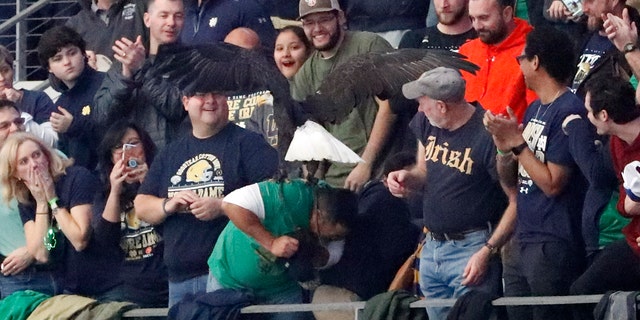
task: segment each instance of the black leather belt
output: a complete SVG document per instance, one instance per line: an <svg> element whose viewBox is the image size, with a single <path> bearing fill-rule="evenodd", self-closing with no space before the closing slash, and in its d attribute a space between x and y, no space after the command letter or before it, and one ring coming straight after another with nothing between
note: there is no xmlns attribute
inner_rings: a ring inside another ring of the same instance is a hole
<svg viewBox="0 0 640 320"><path fill-rule="evenodd" d="M448 241L463 240L465 239L467 234L474 232L486 230L489 228L485 227L476 227L478 228L474 228L459 232L443 233L435 232L431 231L429 234L432 239L432 240L441 241Z"/></svg>

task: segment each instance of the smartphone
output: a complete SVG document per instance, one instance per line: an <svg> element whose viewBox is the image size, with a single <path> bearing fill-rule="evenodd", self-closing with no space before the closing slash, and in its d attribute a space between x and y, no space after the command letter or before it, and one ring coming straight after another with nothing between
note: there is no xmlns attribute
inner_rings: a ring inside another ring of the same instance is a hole
<svg viewBox="0 0 640 320"><path fill-rule="evenodd" d="M562 0L562 1L565 6L572 14L572 19L576 19L582 16L583 12L581 0Z"/></svg>
<svg viewBox="0 0 640 320"><path fill-rule="evenodd" d="M136 160L131 158L127 158L127 154L126 156L128 150L133 148L137 146L134 144L128 144L124 143L122 147L122 159L124 162L125 160L128 167L133 168L137 167L138 164Z"/></svg>

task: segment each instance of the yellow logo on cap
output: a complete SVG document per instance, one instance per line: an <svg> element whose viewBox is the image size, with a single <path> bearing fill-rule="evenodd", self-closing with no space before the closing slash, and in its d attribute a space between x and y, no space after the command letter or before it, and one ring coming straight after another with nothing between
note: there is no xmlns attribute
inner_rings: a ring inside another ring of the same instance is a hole
<svg viewBox="0 0 640 320"><path fill-rule="evenodd" d="M89 105L85 105L87 106L84 106L82 110L82 114L83 116L87 116L90 115L91 111L91 107Z"/></svg>

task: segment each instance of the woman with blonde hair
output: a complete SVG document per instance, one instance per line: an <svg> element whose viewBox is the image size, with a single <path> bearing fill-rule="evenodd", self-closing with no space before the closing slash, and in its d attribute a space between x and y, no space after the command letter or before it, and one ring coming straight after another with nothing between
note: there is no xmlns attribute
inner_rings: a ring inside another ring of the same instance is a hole
<svg viewBox="0 0 640 320"><path fill-rule="evenodd" d="M50 264L54 269L54 279L59 290L63 293L83 295L105 301L120 300L121 286L115 274L118 255L103 248L91 238L92 202L98 188L97 179L85 168L72 166L73 161L62 157L33 135L26 133L15 133L6 140L0 152L0 180L4 202L14 197L18 200L20 215L24 225L27 248L39 263Z"/></svg>

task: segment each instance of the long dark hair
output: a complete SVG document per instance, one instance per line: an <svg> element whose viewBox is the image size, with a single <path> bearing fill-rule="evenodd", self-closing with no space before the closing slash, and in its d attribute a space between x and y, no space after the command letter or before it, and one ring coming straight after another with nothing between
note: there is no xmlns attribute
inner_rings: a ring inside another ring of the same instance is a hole
<svg viewBox="0 0 640 320"><path fill-rule="evenodd" d="M310 56L314 49L312 44L311 42L307 37L302 27L295 25L288 25L278 30L278 35L287 31L291 31L292 32L297 36L304 46L305 46L306 50L307 57Z"/></svg>
<svg viewBox="0 0 640 320"><path fill-rule="evenodd" d="M136 124L128 120L119 120L112 125L106 132L98 148L99 172L105 188L104 193L106 197L111 189L109 176L114 166L112 159L112 150L116 147L121 144L121 140L129 129L135 130L140 138L148 167L152 163L156 153L156 146L147 132ZM129 185L125 185L121 199L121 203L125 203L130 201L135 197L139 184Z"/></svg>

